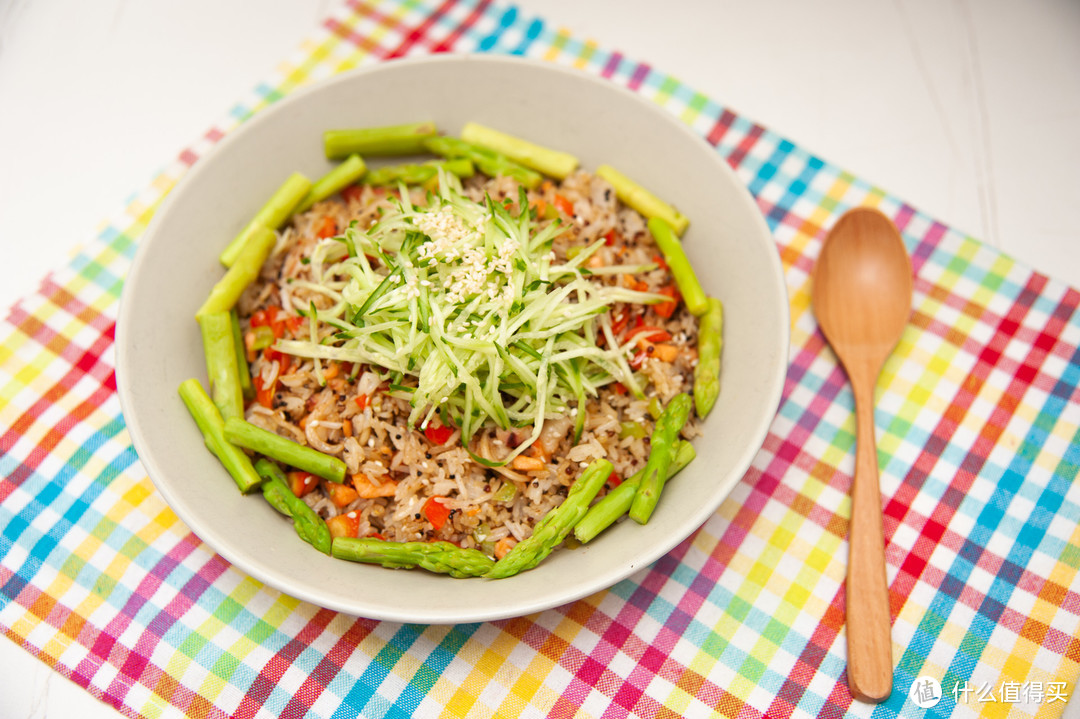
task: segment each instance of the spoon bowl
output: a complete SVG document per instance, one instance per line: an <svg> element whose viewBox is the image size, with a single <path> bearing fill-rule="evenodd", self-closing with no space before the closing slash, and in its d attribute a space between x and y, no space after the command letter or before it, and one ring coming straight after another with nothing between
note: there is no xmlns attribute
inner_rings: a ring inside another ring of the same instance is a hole
<svg viewBox="0 0 1080 719"><path fill-rule="evenodd" d="M909 319L913 284L910 260L901 236L891 221L881 212L871 208L857 208L844 214L829 233L814 270L812 303L818 322L834 350L841 355L838 345L845 347L841 359L850 373L847 361L855 355L862 361L882 364L896 345Z"/></svg>
<svg viewBox="0 0 1080 719"><path fill-rule="evenodd" d="M883 213L871 208L856 208L842 215L827 236L812 276L812 303L818 322L849 377L855 398L857 451L849 532L849 556L846 589L846 624L848 644L848 684L855 699L877 703L889 697L892 687L891 627L873 410L875 386L882 367L900 339L910 315L913 285L910 259L897 228Z"/></svg>

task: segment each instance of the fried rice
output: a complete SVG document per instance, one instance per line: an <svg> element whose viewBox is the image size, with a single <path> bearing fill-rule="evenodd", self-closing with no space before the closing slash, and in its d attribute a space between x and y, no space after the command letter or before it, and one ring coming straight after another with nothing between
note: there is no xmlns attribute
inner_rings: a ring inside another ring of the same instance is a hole
<svg viewBox="0 0 1080 719"><path fill-rule="evenodd" d="M318 373L313 360L285 355L270 347L255 349L259 326L272 326L276 339L306 336L310 325L300 313L312 304L324 309L329 298L308 288L303 280L314 280L310 254L321 239L343 231L352 222L365 229L392 205L396 191L359 184L297 216L279 234L278 241L258 280L245 292L238 305L251 372L259 396L245 411L247 421L345 461L349 476L344 488L295 475L293 488L325 519L344 518L337 531L398 541L445 540L498 557L530 535L537 521L560 503L584 467L597 458L607 458L615 467L611 485L641 469L648 458L657 404L664 404L677 393L692 391L699 323L680 301L669 317L657 305L617 304L611 308L612 324L623 335L641 327L662 329L663 342L639 341L632 362L645 389L641 399L615 381L606 385L582 407L545 419L538 440L519 458L504 466L484 466L472 454L497 463L529 436L532 428L483 426L467 446L459 428L447 427L440 434L409 427L410 401L390 392L387 373L379 367L345 362L323 362ZM607 241L588 261L589 267L656 263L657 268L633 275L594 275L592 281L654 291L675 286L642 216L619 201L609 182L580 170L559 183L547 182L526 196L543 224L558 221L569 225L551 246L556 260L565 260L601 237ZM517 207L520 186L509 178L478 175L464 182L464 194L480 203L487 196ZM700 434L700 421L693 416L681 432L689 440ZM583 432L575 443L574 427L578 412L586 412ZM424 203L424 190L412 189L412 202Z"/></svg>

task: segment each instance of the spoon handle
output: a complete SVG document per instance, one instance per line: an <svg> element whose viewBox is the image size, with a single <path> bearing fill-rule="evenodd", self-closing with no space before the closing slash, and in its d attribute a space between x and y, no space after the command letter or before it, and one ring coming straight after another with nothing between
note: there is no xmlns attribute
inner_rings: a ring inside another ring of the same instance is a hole
<svg viewBox="0 0 1080 719"><path fill-rule="evenodd" d="M865 381L852 380L855 397L857 444L855 474L852 490L852 512L849 527L849 557L846 587L846 623L848 654L848 683L853 696L860 701L880 703L890 695L893 680L890 609L885 560L882 513L875 432L873 395L876 378L876 371Z"/></svg>

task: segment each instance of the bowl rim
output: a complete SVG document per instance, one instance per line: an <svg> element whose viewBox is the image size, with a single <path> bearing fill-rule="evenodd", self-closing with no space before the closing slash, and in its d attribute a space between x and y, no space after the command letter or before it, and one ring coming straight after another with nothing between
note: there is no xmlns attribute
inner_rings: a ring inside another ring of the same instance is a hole
<svg viewBox="0 0 1080 719"><path fill-rule="evenodd" d="M499 54L449 53L388 60L345 71L299 88L255 113L214 144L186 171L162 201L144 231L124 281L118 308L114 346L118 397L126 426L139 459L153 485L180 520L206 545L244 573L285 594L338 612L380 620L443 624L496 620L521 616L572 602L607 588L654 563L700 529L746 473L763 444L779 409L790 361L790 303L782 264L771 231L749 190L721 154L696 131L664 107L610 79L548 61ZM199 519L198 512L173 492L170 483L155 478L166 476L149 449L151 444L136 416L128 384L128 334L135 290L138 286L141 266L149 261L153 240L186 187L195 183L213 164L205 160L240 141L251 129L273 121L278 114L335 85L353 83L357 77L381 72L391 67L437 65L455 62L518 65L569 76L628 97L644 112L650 112L695 143L730 180L760 236L770 244L765 258L773 275L773 291L781 293L778 333L770 340L777 349L779 369L772 376L764 394L766 403L748 442L732 465L727 486L714 492L716 502L703 502L684 524L692 530L674 532L613 579L607 573L570 591L553 591L547 598L525 599L511 608L448 615L437 606L406 614L389 607L370 607L362 601L350 602L337 601L315 587L296 584L267 565L252 565L227 537Z"/></svg>

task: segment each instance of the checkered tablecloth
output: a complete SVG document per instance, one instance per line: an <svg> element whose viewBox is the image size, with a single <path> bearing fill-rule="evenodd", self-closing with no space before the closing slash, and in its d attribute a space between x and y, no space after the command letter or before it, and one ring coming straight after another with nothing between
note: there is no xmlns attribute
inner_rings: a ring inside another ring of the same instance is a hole
<svg viewBox="0 0 1080 719"><path fill-rule="evenodd" d="M656 70L505 6L470 0L356 0L322 26L274 75L189 148L74 257L7 313L0 334L0 626L8 638L127 716L258 717L558 716L563 717L926 715L1057 716L1074 689L1080 657L1080 489L1074 484L1080 459L1080 294L953 230ZM116 396L113 347L117 301L137 243L158 201L199 157L254 112L314 79L395 57L444 51L512 53L584 69L630 88L691 124L737 170L767 219L784 265L793 314L790 368L780 410L750 470L715 516L671 554L608 590L542 614L489 623L449 626L394 624L341 615L282 595L234 569L181 524L150 483L131 444ZM854 437L851 392L809 309L808 279L826 229L845 208L876 205L896 221L914 258L915 294L912 321L879 383L878 426L896 672L893 697L878 707L853 702L846 686L843 587Z"/></svg>

